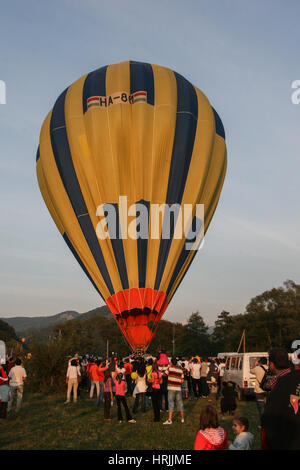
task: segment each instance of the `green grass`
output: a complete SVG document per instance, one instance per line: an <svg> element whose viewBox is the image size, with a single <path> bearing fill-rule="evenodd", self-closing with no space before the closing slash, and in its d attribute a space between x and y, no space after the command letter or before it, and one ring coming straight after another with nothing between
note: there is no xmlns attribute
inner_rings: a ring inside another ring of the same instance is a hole
<svg viewBox="0 0 300 470"><path fill-rule="evenodd" d="M161 412L161 423L152 423L153 413L151 406L145 413L138 412L136 416L137 424L130 424L126 422L118 424L116 402L112 408L112 422L105 422L103 418L103 408L96 408L96 398L89 399L87 392L82 392L77 404L71 403L64 406L65 395L52 395L32 394L25 391L21 411L16 415L9 416L7 420L0 420L0 450L147 450L192 450L198 426L200 408L207 400L190 398L184 401L185 413L185 423L181 424L179 413L175 412L173 416L173 425L164 427L162 423L168 417L166 412ZM235 414L247 416L250 422L250 430L255 436L253 449L259 449L259 420L255 400L238 402L238 407ZM232 417L228 417L223 421L219 424L227 430L229 440L234 440L232 429ZM126 402L132 407L133 398L129 397Z"/></svg>

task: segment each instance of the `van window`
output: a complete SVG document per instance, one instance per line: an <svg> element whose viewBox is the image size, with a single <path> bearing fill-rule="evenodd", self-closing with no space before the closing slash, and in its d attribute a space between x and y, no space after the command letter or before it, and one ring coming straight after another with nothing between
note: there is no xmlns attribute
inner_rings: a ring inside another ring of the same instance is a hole
<svg viewBox="0 0 300 470"><path fill-rule="evenodd" d="M249 361L250 369L251 369L253 368L255 363L259 358L260 357L249 357Z"/></svg>
<svg viewBox="0 0 300 470"><path fill-rule="evenodd" d="M243 357L240 357L239 366L239 370L242 370L243 366Z"/></svg>
<svg viewBox="0 0 300 470"><path fill-rule="evenodd" d="M235 357L232 357L231 360L231 364L230 369L235 369L236 367L237 359L239 358Z"/></svg>
<svg viewBox="0 0 300 470"><path fill-rule="evenodd" d="M230 358L229 356L226 360L226 367L225 365L226 370L229 370L230 362Z"/></svg>
<svg viewBox="0 0 300 470"><path fill-rule="evenodd" d="M262 357L266 357L267 361L267 366L269 362L269 360L268 356L256 356L254 357L249 357L249 362L250 368L253 368L256 361L259 361Z"/></svg>

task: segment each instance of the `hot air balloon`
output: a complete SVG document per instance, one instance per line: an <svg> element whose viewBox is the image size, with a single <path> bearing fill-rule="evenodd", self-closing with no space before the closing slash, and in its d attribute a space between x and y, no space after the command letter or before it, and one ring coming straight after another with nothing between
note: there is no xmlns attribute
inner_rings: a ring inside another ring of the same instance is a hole
<svg viewBox="0 0 300 470"><path fill-rule="evenodd" d="M37 156L37 177L42 196L57 227L74 256L100 295L109 307L132 350L147 349L156 331L158 324L194 257L216 209L226 172L226 149L224 129L220 118L204 94L181 75L165 67L132 61L127 61L100 68L79 78L60 95L42 125ZM148 216L148 235L151 228L155 228L156 237L142 235L138 216L144 207L148 214L154 205L163 207L158 223ZM178 213L168 219L168 208L188 206L192 208L191 217L185 224L185 235L181 237L174 236L180 223ZM137 236L128 236L122 204L123 199L131 209L130 230ZM110 236L114 229L109 221L109 208L114 208L117 236ZM196 206L204 204L204 220L197 218ZM167 219L171 220L168 236L163 236ZM196 249L186 248L188 239Z"/></svg>

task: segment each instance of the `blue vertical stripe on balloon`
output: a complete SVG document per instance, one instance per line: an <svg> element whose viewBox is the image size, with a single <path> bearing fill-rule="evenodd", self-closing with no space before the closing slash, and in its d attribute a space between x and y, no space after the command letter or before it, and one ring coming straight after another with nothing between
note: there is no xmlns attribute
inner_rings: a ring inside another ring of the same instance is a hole
<svg viewBox="0 0 300 470"><path fill-rule="evenodd" d="M93 256L106 285L112 296L114 294L114 290L105 262L96 234L85 203L77 177L73 163L68 140L66 129L64 107L65 109L65 99L67 91L66 89L59 97L56 102L53 109L50 122L50 136L53 153L61 179L69 198L85 239Z"/></svg>

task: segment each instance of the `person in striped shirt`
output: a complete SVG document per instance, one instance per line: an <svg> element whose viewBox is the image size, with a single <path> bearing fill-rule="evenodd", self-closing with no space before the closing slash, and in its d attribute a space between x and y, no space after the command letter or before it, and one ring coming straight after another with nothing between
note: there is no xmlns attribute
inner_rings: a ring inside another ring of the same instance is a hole
<svg viewBox="0 0 300 470"><path fill-rule="evenodd" d="M180 413L181 417L181 422L184 423L184 410L182 398L181 385L184 380L184 376L182 368L177 365L177 360L174 356L171 360L171 363L167 371L168 377L168 382L167 386L168 392L168 398L169 416L167 420L163 424L167 425L172 424L172 420L175 404L177 405L177 409Z"/></svg>

